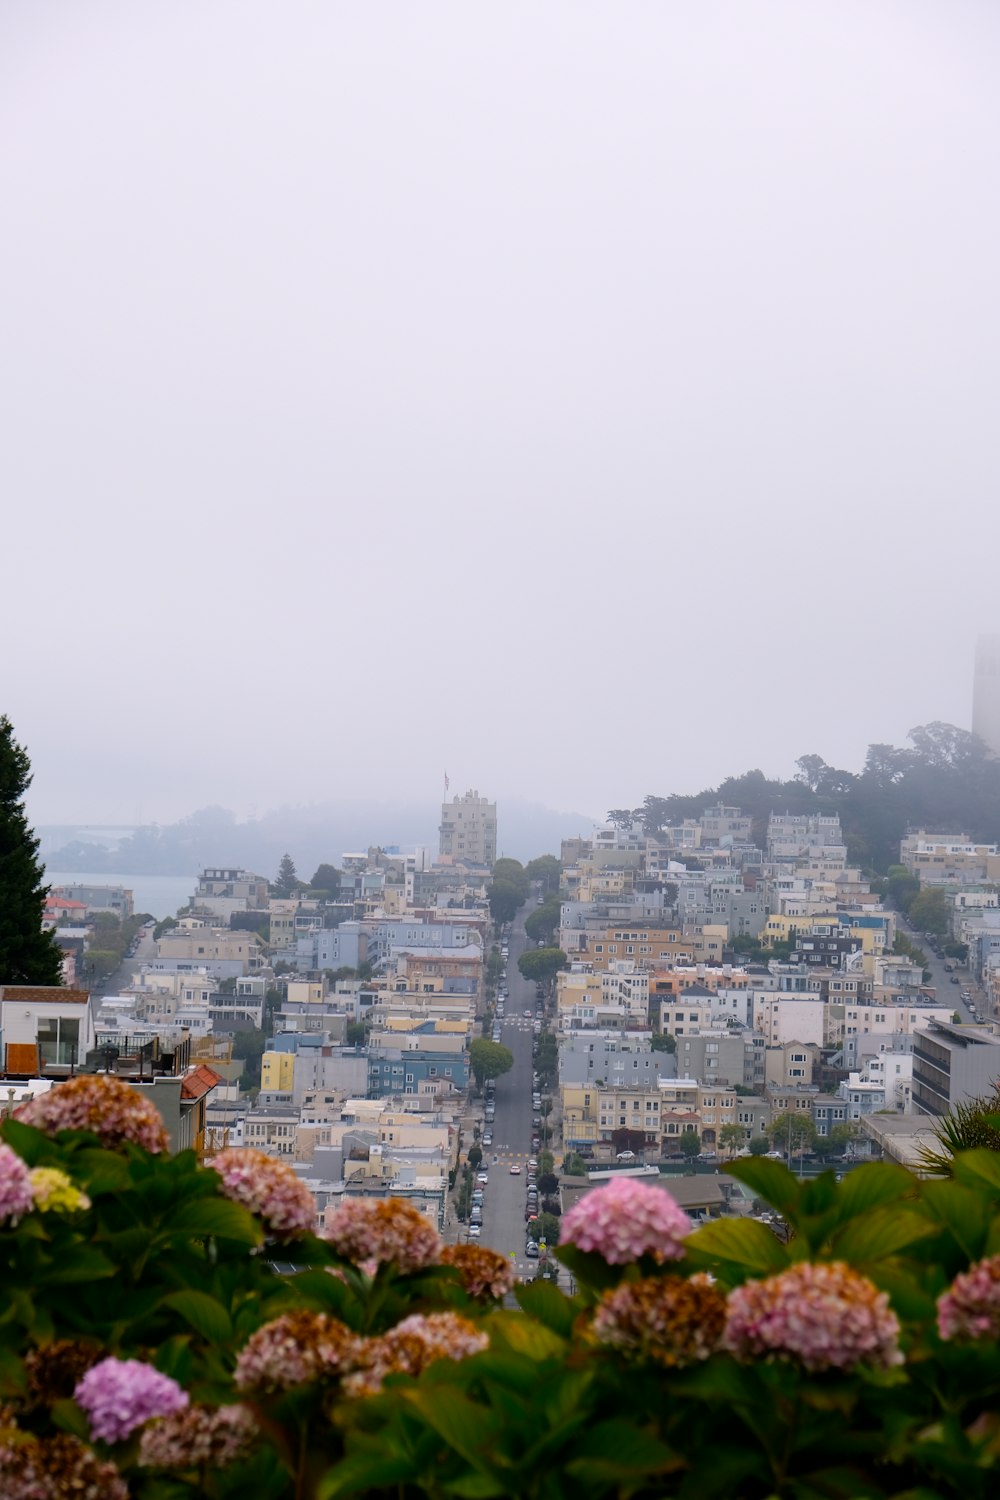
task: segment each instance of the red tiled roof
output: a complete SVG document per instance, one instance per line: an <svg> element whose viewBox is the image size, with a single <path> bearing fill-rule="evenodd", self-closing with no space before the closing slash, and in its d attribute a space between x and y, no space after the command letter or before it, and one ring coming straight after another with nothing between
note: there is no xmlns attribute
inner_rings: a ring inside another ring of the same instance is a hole
<svg viewBox="0 0 1000 1500"><path fill-rule="evenodd" d="M206 1065L202 1064L194 1068L186 1074L182 1081L181 1092L181 1098L187 1100L196 1100L202 1098L222 1081L222 1076Z"/></svg>
<svg viewBox="0 0 1000 1500"><path fill-rule="evenodd" d="M57 908L63 910L77 909L84 912L87 909L85 904L71 899L50 895L45 898L45 906Z"/></svg>
<svg viewBox="0 0 1000 1500"><path fill-rule="evenodd" d="M60 986L34 986L0 985L0 1000L42 1003L77 1004L86 1004L89 999L89 990Z"/></svg>

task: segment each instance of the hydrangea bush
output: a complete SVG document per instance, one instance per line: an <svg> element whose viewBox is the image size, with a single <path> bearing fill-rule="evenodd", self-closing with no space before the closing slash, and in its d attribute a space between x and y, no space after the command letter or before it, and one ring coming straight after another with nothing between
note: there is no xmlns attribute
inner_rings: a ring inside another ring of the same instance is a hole
<svg viewBox="0 0 1000 1500"><path fill-rule="evenodd" d="M191 1152L170 1157L156 1124L116 1079L79 1079L0 1128L0 1495L16 1500L332 1500L341 1496L593 1500L608 1497L765 1500L773 1496L818 1500L991 1500L1000 1490L1000 1154L983 1149L957 1155L950 1178L920 1180L898 1167L874 1164L800 1184L778 1161L741 1160L731 1170L783 1218L782 1236L757 1219L720 1219L696 1228L662 1187L621 1177L585 1196L562 1220L563 1291L547 1280L517 1285L509 1260L484 1246L445 1247L428 1219L404 1199L346 1201L318 1235L312 1204L289 1165L249 1152L227 1152L202 1166Z"/></svg>

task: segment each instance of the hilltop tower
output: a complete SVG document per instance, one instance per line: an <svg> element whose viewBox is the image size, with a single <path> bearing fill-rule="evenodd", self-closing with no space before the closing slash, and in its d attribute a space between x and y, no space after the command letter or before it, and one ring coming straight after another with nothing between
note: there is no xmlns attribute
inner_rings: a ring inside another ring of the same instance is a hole
<svg viewBox="0 0 1000 1500"><path fill-rule="evenodd" d="M981 635L977 640L975 658L973 696L972 731L988 745L994 756L1000 757L1000 634Z"/></svg>
<svg viewBox="0 0 1000 1500"><path fill-rule="evenodd" d="M460 799L456 794L451 803L442 803L439 854L459 862L492 866L496 860L497 825L496 804L479 795L478 790L470 790Z"/></svg>

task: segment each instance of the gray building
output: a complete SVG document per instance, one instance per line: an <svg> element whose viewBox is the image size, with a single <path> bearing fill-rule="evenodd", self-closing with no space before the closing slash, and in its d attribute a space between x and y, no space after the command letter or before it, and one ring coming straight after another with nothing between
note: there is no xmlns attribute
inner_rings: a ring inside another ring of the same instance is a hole
<svg viewBox="0 0 1000 1500"><path fill-rule="evenodd" d="M938 1117L949 1114L957 1105L992 1095L1000 1079L1000 1040L984 1028L958 1025L932 1020L927 1028L914 1032L912 1098L915 1112Z"/></svg>
<svg viewBox="0 0 1000 1500"><path fill-rule="evenodd" d="M636 1087L646 1089L652 1087L658 1078L676 1078L675 1056L671 1053L653 1050L648 1042L630 1041L626 1032L620 1041L585 1032L569 1035L559 1048L559 1084L586 1084L601 1081L610 1087Z"/></svg>
<svg viewBox="0 0 1000 1500"><path fill-rule="evenodd" d="M697 1030L677 1036L677 1068L680 1076L693 1078L704 1084L753 1087L756 1080L763 1083L763 1066L760 1080L756 1079L754 1035L749 1030Z"/></svg>
<svg viewBox="0 0 1000 1500"><path fill-rule="evenodd" d="M294 952L297 966L300 971L318 972L325 970L334 971L340 968L350 968L355 970L368 958L368 932L358 921L345 921L335 928L317 930L297 939Z"/></svg>
<svg viewBox="0 0 1000 1500"><path fill-rule="evenodd" d="M1000 635L981 635L976 642L973 693L972 732L985 742L995 757L1000 755Z"/></svg>

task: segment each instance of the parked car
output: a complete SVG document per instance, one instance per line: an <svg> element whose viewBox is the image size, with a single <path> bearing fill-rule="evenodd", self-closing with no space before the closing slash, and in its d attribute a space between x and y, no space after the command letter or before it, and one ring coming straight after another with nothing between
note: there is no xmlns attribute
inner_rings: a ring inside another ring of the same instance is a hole
<svg viewBox="0 0 1000 1500"><path fill-rule="evenodd" d="M479 1224L471 1224L467 1231L469 1239L478 1239L481 1234L481 1230L482 1226Z"/></svg>
<svg viewBox="0 0 1000 1500"><path fill-rule="evenodd" d="M480 1184L484 1185L488 1185L489 1179L487 1171L480 1171L477 1175L476 1181Z"/></svg>
<svg viewBox="0 0 1000 1500"><path fill-rule="evenodd" d="M539 1256L539 1252L538 1245L533 1241L529 1241L526 1246L525 1254L528 1258L537 1259Z"/></svg>

